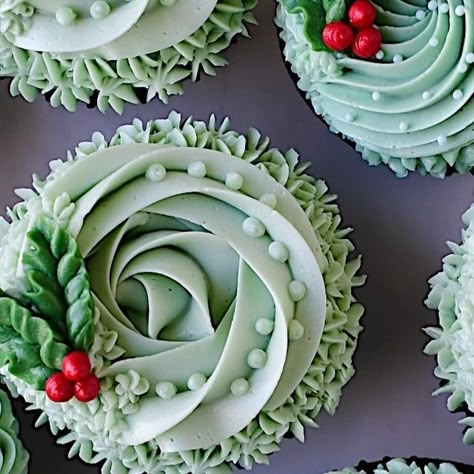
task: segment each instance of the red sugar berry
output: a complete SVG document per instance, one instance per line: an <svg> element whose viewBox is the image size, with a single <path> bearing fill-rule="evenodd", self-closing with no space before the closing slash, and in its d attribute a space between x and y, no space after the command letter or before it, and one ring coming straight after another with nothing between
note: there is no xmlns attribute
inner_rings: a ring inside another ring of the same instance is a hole
<svg viewBox="0 0 474 474"><path fill-rule="evenodd" d="M349 22L352 27L359 30L373 26L377 15L377 11L370 1L366 0L356 0L350 7L348 13Z"/></svg>
<svg viewBox="0 0 474 474"><path fill-rule="evenodd" d="M98 395L100 391L100 382L98 378L93 374L91 374L84 379L80 381L75 383L74 388L74 394L77 399L82 402L89 402L95 399Z"/></svg>
<svg viewBox="0 0 474 474"><path fill-rule="evenodd" d="M46 393L48 397L51 401L59 403L66 402L72 399L74 395L74 385L72 381L67 380L63 373L59 372L49 377L46 383Z"/></svg>
<svg viewBox="0 0 474 474"><path fill-rule="evenodd" d="M65 356L62 362L62 371L65 377L70 381L77 382L85 378L90 374L91 370L91 364L88 356L86 353L79 351L74 351Z"/></svg>
<svg viewBox="0 0 474 474"><path fill-rule="evenodd" d="M342 21L330 23L324 27L322 34L322 38L325 45L332 50L338 51L342 51L350 47L354 39L354 33L350 26Z"/></svg>
<svg viewBox="0 0 474 474"><path fill-rule="evenodd" d="M362 30L357 33L352 49L353 53L357 56L361 58L367 59L372 57L380 50L382 43L382 38L381 34L376 28L371 27Z"/></svg>

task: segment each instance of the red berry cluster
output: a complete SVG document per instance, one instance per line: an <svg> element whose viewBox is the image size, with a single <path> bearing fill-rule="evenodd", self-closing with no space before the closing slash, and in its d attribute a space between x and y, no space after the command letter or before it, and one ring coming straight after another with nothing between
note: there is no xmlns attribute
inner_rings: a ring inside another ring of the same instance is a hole
<svg viewBox="0 0 474 474"><path fill-rule="evenodd" d="M74 396L81 402L89 402L97 398L100 390L100 384L99 380L95 375L91 373L91 364L87 354L80 351L74 351L65 356L62 362L61 372L56 373L49 377L46 383L46 393L49 399L58 403L70 401Z"/></svg>
<svg viewBox="0 0 474 474"><path fill-rule="evenodd" d="M373 26L376 18L377 12L375 8L369 0L355 0L349 8L348 15L349 24L342 21L334 22L326 25L323 30L322 37L323 41L328 48L337 51L343 51L351 47L354 54L358 57L366 59L375 55L380 49L382 42L382 37L379 31ZM355 28L358 33L353 33Z"/></svg>

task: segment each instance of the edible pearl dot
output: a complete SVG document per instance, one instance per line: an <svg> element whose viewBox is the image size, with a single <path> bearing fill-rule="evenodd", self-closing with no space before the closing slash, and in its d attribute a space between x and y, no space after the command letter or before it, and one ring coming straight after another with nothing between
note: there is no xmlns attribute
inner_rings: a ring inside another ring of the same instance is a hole
<svg viewBox="0 0 474 474"><path fill-rule="evenodd" d="M376 54L376 59L381 60L384 58L385 54L383 50L379 50Z"/></svg>
<svg viewBox="0 0 474 474"><path fill-rule="evenodd" d="M463 91L459 89L458 89L453 92L453 99L457 101L461 100L463 97Z"/></svg>
<svg viewBox="0 0 474 474"><path fill-rule="evenodd" d="M301 301L304 297L306 293L306 287L303 282L296 280L294 280L289 283L288 288L289 294L292 301L296 302Z"/></svg>
<svg viewBox="0 0 474 474"><path fill-rule="evenodd" d="M150 166L149 167L146 172L146 178L150 181L155 182L159 182L163 180L166 176L166 170L164 166L160 164L154 164Z"/></svg>
<svg viewBox="0 0 474 474"><path fill-rule="evenodd" d="M393 59L393 63L401 63L403 60L403 56L399 54L395 54L397 55L394 55Z"/></svg>
<svg viewBox="0 0 474 474"><path fill-rule="evenodd" d="M255 328L258 334L265 336L271 334L274 328L274 321L265 318L261 318L256 321Z"/></svg>
<svg viewBox="0 0 474 474"><path fill-rule="evenodd" d="M399 129L403 132L407 131L408 129L408 124L406 122L402 121L399 125Z"/></svg>
<svg viewBox="0 0 474 474"><path fill-rule="evenodd" d="M447 141L447 137L443 135L439 135L437 139L439 146L443 146L446 145Z"/></svg>
<svg viewBox="0 0 474 474"><path fill-rule="evenodd" d="M422 98L425 100L429 100L431 97L431 93L429 91L425 91L424 93L423 91Z"/></svg>
<svg viewBox="0 0 474 474"><path fill-rule="evenodd" d="M69 7L62 7L57 10L55 15L56 21L60 24L64 26L70 25L75 21L77 16L73 9Z"/></svg>
<svg viewBox="0 0 474 474"><path fill-rule="evenodd" d="M378 101L381 99L381 95L380 92L376 91L372 93L372 98L374 101Z"/></svg>
<svg viewBox="0 0 474 474"><path fill-rule="evenodd" d="M267 360L267 354L261 349L254 349L248 354L247 361L248 365L253 369L259 369L263 368Z"/></svg>
<svg viewBox="0 0 474 474"><path fill-rule="evenodd" d="M177 388L173 383L169 382L161 382L156 385L156 389L155 389L158 396L163 399L170 399L174 397L177 393Z"/></svg>
<svg viewBox="0 0 474 474"><path fill-rule="evenodd" d="M187 387L192 391L198 390L204 386L207 380L206 376L204 374L200 373L195 373L189 377L187 384Z"/></svg>
<svg viewBox="0 0 474 474"><path fill-rule="evenodd" d="M467 72L468 69L467 64L466 65L463 61L462 63L459 63L458 68L457 68L460 73L464 73Z"/></svg>
<svg viewBox="0 0 474 474"><path fill-rule="evenodd" d="M288 329L289 338L291 341L295 341L299 340L303 337L304 333L304 328L300 322L294 319L289 322Z"/></svg>
<svg viewBox="0 0 474 474"><path fill-rule="evenodd" d="M260 202L261 202L266 205L272 209L275 209L277 205L277 199L275 195L271 193L264 193L260 198Z"/></svg>
<svg viewBox="0 0 474 474"><path fill-rule="evenodd" d="M426 15L425 11L421 10L418 10L415 15L417 20L421 21L421 20L425 19Z"/></svg>
<svg viewBox="0 0 474 474"><path fill-rule="evenodd" d="M242 188L243 182L243 177L239 174L235 172L230 172L226 174L225 185L231 189L237 191Z"/></svg>
<svg viewBox="0 0 474 474"><path fill-rule="evenodd" d="M460 5L455 8L455 14L460 17L464 15L466 11L464 6Z"/></svg>
<svg viewBox="0 0 474 474"><path fill-rule="evenodd" d="M287 248L283 243L279 242L272 242L269 247L268 250L270 256L275 260L279 262L283 263L287 261L289 257L289 253Z"/></svg>
<svg viewBox="0 0 474 474"><path fill-rule="evenodd" d="M242 396L249 392L250 386L249 382L245 379L244 378L240 378L235 380L234 380L231 385L231 393L235 396Z"/></svg>
<svg viewBox="0 0 474 474"><path fill-rule="evenodd" d="M187 169L188 174L193 177L198 178L202 178L206 176L207 171L206 167L204 163L200 161L198 161L190 164Z"/></svg>
<svg viewBox="0 0 474 474"><path fill-rule="evenodd" d="M449 5L446 3L444 3L439 5L439 11L442 13L448 13L449 9Z"/></svg>
<svg viewBox="0 0 474 474"><path fill-rule="evenodd" d="M354 122L354 115L350 113L347 113L345 116L345 120L350 123Z"/></svg>
<svg viewBox="0 0 474 474"><path fill-rule="evenodd" d="M253 217L249 217L243 221L243 232L250 237L257 238L262 237L265 233L265 228L261 221Z"/></svg>
<svg viewBox="0 0 474 474"><path fill-rule="evenodd" d="M474 53L471 52L471 53L466 54L466 55L465 59L468 64L473 64L474 62Z"/></svg>
<svg viewBox="0 0 474 474"><path fill-rule="evenodd" d="M438 2L435 0L430 0L428 4L428 8L430 11L434 11L435 10L438 8Z"/></svg>
<svg viewBox="0 0 474 474"><path fill-rule="evenodd" d="M102 0L98 0L93 3L90 8L90 14L92 18L97 19L102 19L106 17L110 14L111 10L110 6L107 2Z"/></svg>
<svg viewBox="0 0 474 474"><path fill-rule="evenodd" d="M439 40L436 38L432 38L429 40L429 44L431 47L435 47L439 45Z"/></svg>

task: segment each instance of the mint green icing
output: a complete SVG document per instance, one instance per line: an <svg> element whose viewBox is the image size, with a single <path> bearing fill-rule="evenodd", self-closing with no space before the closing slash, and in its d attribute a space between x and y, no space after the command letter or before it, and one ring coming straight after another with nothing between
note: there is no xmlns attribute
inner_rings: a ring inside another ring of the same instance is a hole
<svg viewBox="0 0 474 474"><path fill-rule="evenodd" d="M11 404L7 395L4 391L0 391L0 474L26 474L28 470L29 455L18 437L19 431L18 423L13 413Z"/></svg>
<svg viewBox="0 0 474 474"><path fill-rule="evenodd" d="M377 26L383 37L382 49L374 60L361 60L344 54L314 51L305 33L305 19L301 13L292 14L287 11L280 0L276 21L281 30L281 37L285 44L284 55L294 73L299 77L298 86L305 94L317 114L327 122L331 131L356 143L356 148L370 165L386 164L399 177L406 177L411 170L441 178L451 169L460 173L468 173L474 165L474 67L474 15L472 2L465 0L451 0L435 3L422 1L415 5L399 0L392 1L372 0L378 11Z"/></svg>
<svg viewBox="0 0 474 474"><path fill-rule="evenodd" d="M0 247L0 288L14 296L25 284L24 273L16 271L21 260L25 231L38 209L60 220L74 237L88 270L95 304L95 337L90 352L94 372L102 379L100 398L86 405L75 400L62 404L51 404L42 393L2 368L10 388L43 413L37 424L48 422L54 434L65 428L70 432L58 442L72 444L70 452L90 463L105 461L102 473L159 472L227 473L235 462L248 469L255 463L266 463L288 431L303 442L305 427L315 427L314 419L322 408L332 414L339 401L341 390L353 374L352 356L355 349L363 311L351 291L365 281L359 274L360 258L350 259L354 248L340 222L339 211L325 184L303 173L306 168L292 149L284 154L269 147L269 141L252 128L245 136L230 130L228 119L219 126L213 117L208 124L190 119L183 122L175 112L167 119L121 126L109 142L97 132L90 142L81 143L65 162L51 162L51 174L43 181L34 176L35 192L19 191L25 200L10 211L12 223L4 223ZM256 232L244 232L244 222L251 216L261 224ZM275 259L267 252L272 243L280 243ZM167 170L156 181L157 164Z"/></svg>
<svg viewBox="0 0 474 474"><path fill-rule="evenodd" d="M441 388L437 390L434 394L450 393L447 403L449 410L454 411L458 409L465 403L470 412L474 412L474 375L472 363L473 351L472 341L474 336L472 323L474 315L473 307L474 279L472 271L474 260L474 207L472 207L462 216L465 227L462 233L462 241L460 245L449 241L448 245L452 253L443 258L443 270L429 280L431 290L426 301L428 308L438 311L439 326L427 328L426 333L433 339L425 348L425 353L436 356L437 360L435 375L443 381ZM466 428L463 441L468 444L474 444L474 419L471 415L460 421Z"/></svg>
<svg viewBox="0 0 474 474"><path fill-rule="evenodd" d="M372 469L362 468L348 468L338 471L332 471L327 474L367 474L371 473L382 474L461 474L463 472L454 465L448 462L435 461L426 463L415 459L416 460L411 461L400 458L395 458L380 463Z"/></svg>
<svg viewBox="0 0 474 474"><path fill-rule="evenodd" d="M170 96L183 93L183 81L187 79L197 81L201 73L215 75L217 67L226 65L226 61L221 54L238 34L248 36L247 25L256 22L252 12L258 0L177 0L173 2L162 2L147 0L122 0L107 2L87 0L74 2L35 0L29 2L8 0L0 3L0 77L12 77L10 91L13 96L21 95L30 103L40 94L48 94L53 107L61 105L70 111L75 110L78 102L96 101L101 112L111 108L121 114L126 102L138 103L136 88L147 89L147 102L157 96L167 104Z"/></svg>

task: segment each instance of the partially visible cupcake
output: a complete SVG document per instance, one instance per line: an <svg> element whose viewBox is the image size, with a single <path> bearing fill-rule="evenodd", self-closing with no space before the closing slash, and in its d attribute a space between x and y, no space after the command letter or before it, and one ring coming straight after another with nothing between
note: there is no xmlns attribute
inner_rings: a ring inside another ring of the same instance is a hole
<svg viewBox="0 0 474 474"><path fill-rule="evenodd" d="M448 246L452 253L443 258L443 270L429 280L431 290L426 301L427 307L438 312L438 325L424 330L433 340L425 347L425 352L430 355L436 356L437 366L434 372L441 381L440 387L434 394L449 393L447 404L450 411L461 411L466 413L467 417L460 422L466 427L463 440L467 444L474 444L474 365L474 205L463 215L463 222L465 227L462 232L462 240L460 244L449 242Z"/></svg>
<svg viewBox="0 0 474 474"><path fill-rule="evenodd" d="M80 143L67 160L51 162L51 174L43 181L34 176L33 190L18 190L23 200L10 211L11 223L3 222L0 244L0 286L7 295L0 299L0 311L21 352L17 364L0 357L2 373L28 403L42 412L41 420L49 423L53 432L68 430L59 442L72 443L71 452L89 463L103 463L103 473L228 473L234 464L250 470L254 463L267 463L286 435L304 441L306 427L316 427L314 420L322 409L334 414L344 386L354 374L352 360L361 328L362 306L357 303L352 290L364 282L348 229L342 228L339 209L324 182L308 176L294 149L284 153L269 147L269 140L252 128L245 136L230 130L228 119L219 125L212 117L209 123L186 120L174 113L167 119L121 126L109 142L98 132L90 142Z"/></svg>
<svg viewBox="0 0 474 474"><path fill-rule="evenodd" d="M155 96L167 104L170 96L183 93L183 82L189 79L195 82L201 73L215 75L216 68L228 64L221 54L238 35L248 36L247 25L256 22L252 12L258 0L80 0L51 2L47 0L13 0L0 4L0 77L11 77L10 91L13 96L19 95L31 102L40 94L46 95L54 108L61 105L70 111L75 111L78 102L84 102L103 111L110 107L120 114L126 102L151 101Z"/></svg>
<svg viewBox="0 0 474 474"><path fill-rule="evenodd" d="M404 177L413 171L441 178L452 172L467 173L474 167L474 43L474 3L470 0L434 0L422 2L408 2L400 0L338 0L332 1L278 0L277 19L285 58L288 62L297 84L316 113L328 124L331 131L348 140L370 165L386 165L399 177Z"/></svg>
<svg viewBox="0 0 474 474"><path fill-rule="evenodd" d="M379 462L362 462L356 467L348 468L338 471L332 471L328 474L416 474L470 474L474 473L474 467L463 464L451 462L413 457L409 459L397 458L392 459L386 458Z"/></svg>
<svg viewBox="0 0 474 474"><path fill-rule="evenodd" d="M28 470L29 455L19 438L19 425L13 413L11 404L7 394L0 389L0 474L26 474ZM14 360L15 356L15 342L10 340L8 331L4 327L0 327L0 345L2 348L2 356L5 352L5 347L9 353L10 360Z"/></svg>

